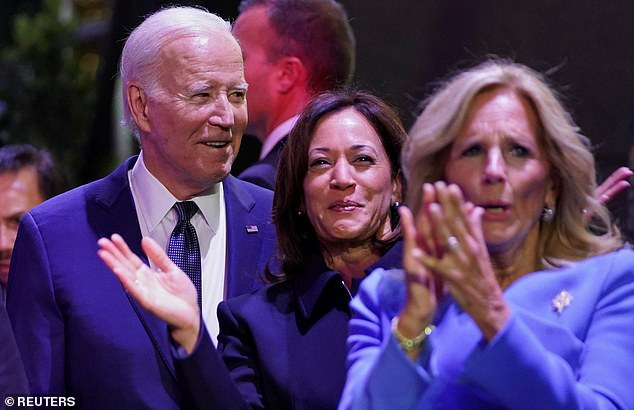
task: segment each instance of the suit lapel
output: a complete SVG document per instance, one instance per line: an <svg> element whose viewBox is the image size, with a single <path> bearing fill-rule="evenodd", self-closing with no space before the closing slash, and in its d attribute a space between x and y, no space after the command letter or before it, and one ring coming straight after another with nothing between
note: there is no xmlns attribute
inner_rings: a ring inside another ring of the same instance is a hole
<svg viewBox="0 0 634 410"><path fill-rule="evenodd" d="M109 237L114 233L120 234L126 241L129 247L147 263L146 258L140 247L141 233L128 181L127 171L134 165L135 157L120 166L110 175L105 178L100 190L94 193L94 198L87 198L88 203L96 203L97 207L88 207L95 210L95 215L89 215L89 220L96 232L101 236Z"/></svg>
<svg viewBox="0 0 634 410"><path fill-rule="evenodd" d="M272 164L276 169L279 162L281 154L286 144L288 136L284 136L273 148L266 156L262 161Z"/></svg>
<svg viewBox="0 0 634 410"><path fill-rule="evenodd" d="M226 298L249 292L255 288L254 276L262 270L265 261L260 260L263 237L267 231L260 220L251 212L256 204L252 196L241 186L241 182L229 175L223 182L227 224L227 253L226 257L227 263L226 271L227 289ZM255 256L259 260L253 260Z"/></svg>
<svg viewBox="0 0 634 410"><path fill-rule="evenodd" d="M147 257L143 252L140 245L142 237L134 203L129 185L128 170L132 168L138 157L133 157L120 166L110 175L103 180L102 189L94 194L94 198L87 198L89 204L96 203L96 207L90 206L96 214L90 215L89 219L94 226L95 231L101 236L109 237L114 233L119 233L125 240L132 251L142 259L144 263L148 263ZM148 334L153 345L172 376L176 379L175 370L169 344L169 336L166 324L138 304L130 295L126 294L142 325Z"/></svg>

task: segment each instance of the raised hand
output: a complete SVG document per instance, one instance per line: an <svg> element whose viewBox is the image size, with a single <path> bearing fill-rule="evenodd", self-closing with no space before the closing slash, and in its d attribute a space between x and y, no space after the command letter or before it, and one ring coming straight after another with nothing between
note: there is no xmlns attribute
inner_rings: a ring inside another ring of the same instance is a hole
<svg viewBox="0 0 634 410"><path fill-rule="evenodd" d="M428 205L433 199L433 191L426 193L423 186L423 201L415 222L411 210L404 205L399 208L400 219L404 237L403 264L406 276L407 291L406 302L398 317L398 332L406 337L412 339L421 334L432 321L437 307L437 298L442 289L442 285L436 276L423 265L421 261L424 254L430 252L435 252L436 244L429 240L429 236L423 233L431 234L430 227L424 217L425 211ZM417 357L418 351L410 351L409 355L414 361Z"/></svg>
<svg viewBox="0 0 634 410"><path fill-rule="evenodd" d="M122 237L115 233L110 239L102 238L98 241L99 248L98 255L115 274L129 294L144 308L170 325L172 337L190 353L197 342L200 329L200 315L195 287L187 276L169 258L161 247L151 238L143 238L141 245L147 256L159 270L153 270L131 251Z"/></svg>
<svg viewBox="0 0 634 410"><path fill-rule="evenodd" d="M626 167L620 167L615 171L595 189L595 198L605 205L617 195L623 191L630 187L629 179L633 174L632 170Z"/></svg>
<svg viewBox="0 0 634 410"><path fill-rule="evenodd" d="M426 268L439 275L459 305L471 316L482 332L486 340L491 340L507 321L510 313L495 275L489 256L482 231L481 220L483 210L464 200L461 190L455 185L447 185L442 181L434 184L436 202L429 205L429 216L435 240L444 244L444 252L435 255L426 253L421 259Z"/></svg>

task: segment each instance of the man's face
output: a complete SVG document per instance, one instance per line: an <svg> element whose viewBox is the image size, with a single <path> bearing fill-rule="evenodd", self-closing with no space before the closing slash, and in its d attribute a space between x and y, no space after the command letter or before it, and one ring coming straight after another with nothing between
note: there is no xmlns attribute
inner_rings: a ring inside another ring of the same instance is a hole
<svg viewBox="0 0 634 410"><path fill-rule="evenodd" d="M18 226L22 215L38 204L45 200L39 191L38 186L37 170L33 167L27 167L20 170L4 172L0 173L0 282L5 288L7 284L11 256L16 237Z"/></svg>
<svg viewBox="0 0 634 410"><path fill-rule="evenodd" d="M150 96L145 89L144 117L148 120L142 124L137 123L141 132L141 140L145 164L150 172L179 199L187 199L206 191L227 176L238 152L242 136L247 124L246 88L241 51L235 39L226 31L192 36L184 36L174 39L163 47L159 61L159 90Z"/></svg>
<svg viewBox="0 0 634 410"><path fill-rule="evenodd" d="M274 40L274 30L269 26L266 6L253 6L240 14L234 25L233 32L240 43L244 57L245 71L245 78L249 85L249 119L248 132L255 135L262 140L267 137L269 125L272 121L271 104L273 100L275 87L274 64L269 61L268 50Z"/></svg>

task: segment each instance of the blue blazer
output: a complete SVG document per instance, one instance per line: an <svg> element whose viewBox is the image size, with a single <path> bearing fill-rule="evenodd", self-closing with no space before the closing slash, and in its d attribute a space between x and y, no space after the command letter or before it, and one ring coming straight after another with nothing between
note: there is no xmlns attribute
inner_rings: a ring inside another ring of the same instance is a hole
<svg viewBox="0 0 634 410"><path fill-rule="evenodd" d="M252 409L307 409L324 410L336 408L345 381L347 348L345 343L348 331L350 294L342 282L341 276L327 268L320 254L315 253L306 263L306 270L293 279L221 303L218 310L220 325L218 352L205 335L192 355L176 363L185 376L183 381L198 408L219 410ZM401 267L402 242L398 242L376 263L367 269L368 273L378 266L387 267ZM231 396L234 401L227 407L217 402L218 397ZM225 382L219 383L221 373L225 378ZM220 355L226 366L223 370Z"/></svg>
<svg viewBox="0 0 634 410"><path fill-rule="evenodd" d="M136 254L143 255L140 245L141 233L128 181L128 172L136 161L134 156L108 176L60 195L35 208L23 217L13 253L8 293L8 309L33 394L63 394L75 396L80 406L90 408L143 408L164 409L177 408L182 404L166 324L148 313L129 297L116 278L97 255L97 239L116 232L121 234ZM272 192L229 176L223 181L227 220L227 297L235 296L259 288L256 277L263 268L274 248L274 230L270 220ZM258 225L258 232L247 232L247 225Z"/></svg>
<svg viewBox="0 0 634 410"><path fill-rule="evenodd" d="M624 250L588 259L566 268L536 272L522 277L505 290L504 295L512 310L510 319L499 333L488 343L484 342L480 331L471 319L450 297L439 307L435 330L426 341L416 364L407 357L392 336L390 321L400 310L404 302L405 290L402 272L375 271L363 284L351 307L353 314L350 324L349 349L349 371L340 409L556 409L634 409L634 338L632 334L632 321L634 317L634 251Z"/></svg>

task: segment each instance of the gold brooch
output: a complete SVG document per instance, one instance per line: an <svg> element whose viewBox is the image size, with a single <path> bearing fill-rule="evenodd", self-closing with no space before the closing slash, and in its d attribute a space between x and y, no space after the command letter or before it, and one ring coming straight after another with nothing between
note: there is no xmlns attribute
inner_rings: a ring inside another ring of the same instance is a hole
<svg viewBox="0 0 634 410"><path fill-rule="evenodd" d="M563 290L555 296L552 300L552 304L553 310L560 314L562 313L564 309L570 305L573 299L573 297L567 290Z"/></svg>

